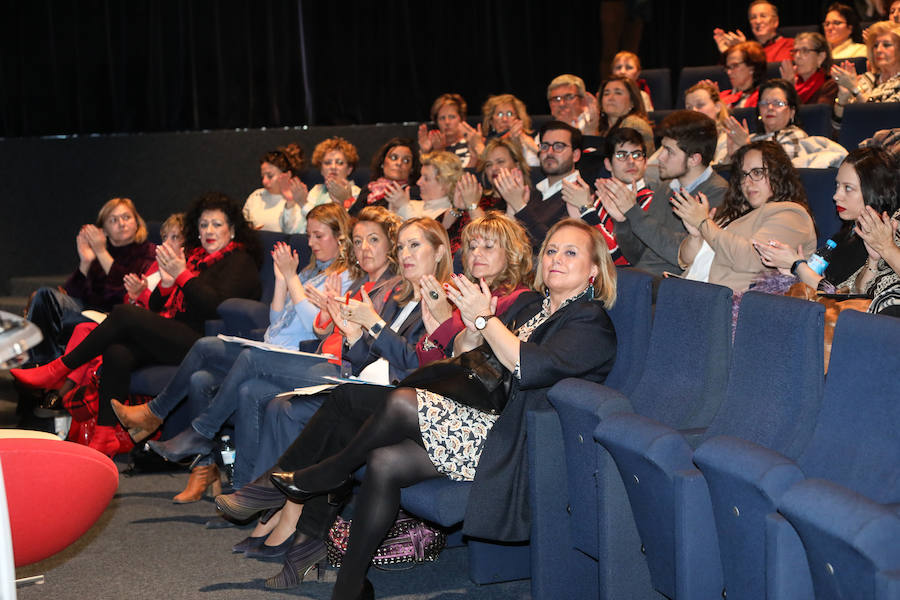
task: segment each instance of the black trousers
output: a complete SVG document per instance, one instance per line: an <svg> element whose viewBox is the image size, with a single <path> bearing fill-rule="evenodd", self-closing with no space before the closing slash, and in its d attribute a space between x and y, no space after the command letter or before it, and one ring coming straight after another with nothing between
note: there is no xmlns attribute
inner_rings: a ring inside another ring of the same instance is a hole
<svg viewBox="0 0 900 600"><path fill-rule="evenodd" d="M381 408L393 388L362 384L345 384L334 389L297 438L278 460L278 467L285 471L293 471L313 465L343 449L371 415ZM297 527L303 533L320 539L324 538L341 508L329 505L325 495L312 498L305 504Z"/></svg>
<svg viewBox="0 0 900 600"><path fill-rule="evenodd" d="M95 329L74 349L63 357L63 363L70 368L75 368L100 355L104 357L100 373L98 425L108 426L115 425L117 421L110 403L111 398L123 400L129 393L132 372L139 367L152 364L179 365L195 341L201 337L199 333L185 323L164 317L145 309L125 304L116 306L105 320Z"/></svg>

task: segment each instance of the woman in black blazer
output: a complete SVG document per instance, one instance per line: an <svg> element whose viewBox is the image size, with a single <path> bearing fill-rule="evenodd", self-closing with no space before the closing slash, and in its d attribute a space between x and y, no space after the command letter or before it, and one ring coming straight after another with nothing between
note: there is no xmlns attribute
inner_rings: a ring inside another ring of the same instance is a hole
<svg viewBox="0 0 900 600"><path fill-rule="evenodd" d="M401 488L431 478L446 476L459 481L475 481L469 505L477 504L482 515L466 525L466 530L491 539L519 540L528 538L524 436L524 420L526 411L547 406L546 393L555 382L569 376L602 382L614 363L616 346L615 331L604 309L614 304L616 291L615 272L603 239L595 229L579 221L567 219L553 226L543 244L534 288L541 293L522 294L501 320L495 313L496 305L486 284L477 285L461 277L447 293L459 310L466 327L453 341L457 354L487 341L502 364L513 373L508 403L500 416L485 413L425 390L395 388L344 449L299 472L272 474L272 480L289 498L299 501L346 490L352 473L365 463L368 467L357 502L349 545L331 598L371 598L375 594L365 576L373 555L397 514Z"/></svg>

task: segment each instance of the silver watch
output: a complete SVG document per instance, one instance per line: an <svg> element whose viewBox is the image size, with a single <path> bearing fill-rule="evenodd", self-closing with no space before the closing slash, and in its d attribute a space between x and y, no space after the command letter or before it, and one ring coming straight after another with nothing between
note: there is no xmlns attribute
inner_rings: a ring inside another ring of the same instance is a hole
<svg viewBox="0 0 900 600"><path fill-rule="evenodd" d="M479 316L475 318L474 323L476 329L480 331L484 329L487 325L488 321L496 315L485 315L483 316Z"/></svg>

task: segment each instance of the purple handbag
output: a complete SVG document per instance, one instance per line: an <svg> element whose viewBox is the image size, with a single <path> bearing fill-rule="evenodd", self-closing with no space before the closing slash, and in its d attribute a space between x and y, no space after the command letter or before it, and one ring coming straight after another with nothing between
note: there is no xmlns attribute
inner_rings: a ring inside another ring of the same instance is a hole
<svg viewBox="0 0 900 600"><path fill-rule="evenodd" d="M446 543L446 536L443 531L409 515L401 510L392 526L373 557L372 565L383 570L403 570L403 568L385 569L386 566L412 562L407 569L419 563L436 560ZM338 516L333 524L325 541L328 559L332 567L340 567L348 545L351 522Z"/></svg>

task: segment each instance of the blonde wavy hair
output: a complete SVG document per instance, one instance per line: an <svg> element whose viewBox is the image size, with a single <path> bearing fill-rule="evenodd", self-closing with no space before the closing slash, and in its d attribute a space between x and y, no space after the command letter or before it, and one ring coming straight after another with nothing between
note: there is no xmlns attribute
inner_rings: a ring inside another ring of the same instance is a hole
<svg viewBox="0 0 900 600"><path fill-rule="evenodd" d="M506 266L492 283L491 288L506 294L522 284L528 285L532 278L532 249L527 232L519 222L500 212L490 211L483 216L468 223L461 232L462 260L466 277L475 280L469 268L470 242L477 238L493 241L505 250Z"/></svg>
<svg viewBox="0 0 900 600"><path fill-rule="evenodd" d="M874 46L878 37L888 34L892 36L895 50L895 62L900 61L900 54L898 54L898 48L900 48L900 25L891 21L880 21L875 23L868 28L868 35L866 39L868 62L870 69L873 73L878 74L881 70L875 65L874 58Z"/></svg>
<svg viewBox="0 0 900 600"><path fill-rule="evenodd" d="M454 194L456 185L463 173L462 165L459 157L452 153L444 151L437 151L424 154L421 158L421 167L431 166L435 169L437 181L447 189L447 197L452 201Z"/></svg>
<svg viewBox="0 0 900 600"><path fill-rule="evenodd" d="M346 210L341 205L334 203L326 203L315 207L307 214L307 221L314 219L327 226L332 232L338 244L339 250L338 255L324 273L328 274L341 272L349 267L353 253L350 224L351 220ZM315 255L311 253L309 267L315 267Z"/></svg>
<svg viewBox="0 0 900 600"><path fill-rule="evenodd" d="M543 256L550 239L559 230L565 227L571 227L584 232L590 237L592 246L591 253L592 263L598 267L598 275L593 282L594 292L594 298L603 301L605 308L610 309L616 302L616 272L615 267L610 257L608 247L604 239L597 229L581 220L567 218L556 223L547 233L538 253L539 261ZM543 294L547 294L547 289L543 281L540 264L535 273L533 289Z"/></svg>
<svg viewBox="0 0 900 600"><path fill-rule="evenodd" d="M137 229L134 238L134 242L139 243L143 243L148 238L148 232L145 221L138 212L132 200L126 197L115 197L106 202L99 210L95 224L99 229L104 229L104 223L114 210L121 206L125 206L131 213L137 224Z"/></svg>

